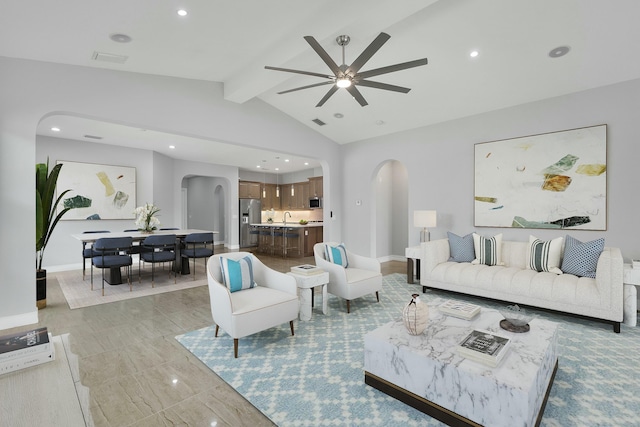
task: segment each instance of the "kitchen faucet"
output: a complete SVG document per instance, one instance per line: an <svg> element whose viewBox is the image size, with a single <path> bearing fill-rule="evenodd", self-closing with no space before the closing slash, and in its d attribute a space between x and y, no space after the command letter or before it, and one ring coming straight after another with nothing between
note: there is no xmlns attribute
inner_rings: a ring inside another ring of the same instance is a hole
<svg viewBox="0 0 640 427"><path fill-rule="evenodd" d="M291 219L291 215L289 211L286 211L283 216L283 222L286 227L286 219L287 213Z"/></svg>

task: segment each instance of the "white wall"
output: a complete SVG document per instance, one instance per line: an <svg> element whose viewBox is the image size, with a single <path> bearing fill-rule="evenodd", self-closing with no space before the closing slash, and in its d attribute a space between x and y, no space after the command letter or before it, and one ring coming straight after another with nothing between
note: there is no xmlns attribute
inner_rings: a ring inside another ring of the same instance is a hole
<svg viewBox="0 0 640 427"><path fill-rule="evenodd" d="M343 236L346 243L356 252L368 253L371 247L370 224L371 194L368 190L373 175L380 163L393 157L407 167L409 186L409 216L417 209L434 209L438 211L438 227L430 231L432 239L444 238L449 230L461 235L474 231L487 235L501 233L508 239L526 241L530 233L544 239L569 234L583 241L603 237L607 246L620 247L627 262L630 258L640 258L640 229L637 218L640 211L640 199L638 195L640 148L638 137L640 110L640 79L546 100L346 145L343 150L344 174L345 185L343 194L344 214ZM573 230L528 230L505 228L475 228L473 218L474 143L484 142L595 125L608 124L608 228L605 232ZM406 231L409 246L419 244L419 231L409 222ZM354 200L363 200L362 206L356 206Z"/></svg>
<svg viewBox="0 0 640 427"><path fill-rule="evenodd" d="M0 329L32 323L38 318L35 303L35 207L34 193L35 133L38 122L48 114L69 114L126 125L259 148L269 147L279 152L321 159L332 193L339 196L342 179L338 145L256 98L240 105L223 99L223 85L216 83L41 62L0 57L0 219L0 235L12 244L0 248L0 266L3 276L0 292ZM191 167L180 168L180 162L174 162L173 200L180 200L182 177L191 173ZM331 224L325 224L326 234L340 241L340 223L338 218ZM180 203L174 203L173 220L180 219ZM341 210L340 197L328 202L337 211ZM138 191L154 196L152 186ZM232 188L227 197L237 197L237 191ZM153 179L153 171L147 171L149 182ZM229 212L237 215L237 206ZM238 235L231 230L228 236ZM48 250L44 259L52 255Z"/></svg>

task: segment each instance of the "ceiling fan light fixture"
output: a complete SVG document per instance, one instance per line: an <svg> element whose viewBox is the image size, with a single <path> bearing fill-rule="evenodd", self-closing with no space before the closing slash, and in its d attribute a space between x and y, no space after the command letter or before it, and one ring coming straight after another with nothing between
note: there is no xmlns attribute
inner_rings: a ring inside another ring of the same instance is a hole
<svg viewBox="0 0 640 427"><path fill-rule="evenodd" d="M350 87L352 83L350 79L346 77L342 77L344 78L338 78L336 81L336 85L340 88L345 88Z"/></svg>

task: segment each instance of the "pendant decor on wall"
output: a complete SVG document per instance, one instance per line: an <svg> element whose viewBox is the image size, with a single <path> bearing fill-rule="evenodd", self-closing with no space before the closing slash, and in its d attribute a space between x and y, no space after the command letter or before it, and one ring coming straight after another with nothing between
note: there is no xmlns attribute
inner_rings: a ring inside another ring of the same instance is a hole
<svg viewBox="0 0 640 427"><path fill-rule="evenodd" d="M599 230L604 231L607 227L607 125L594 126L498 141L475 144L474 223L476 227L492 227Z"/></svg>

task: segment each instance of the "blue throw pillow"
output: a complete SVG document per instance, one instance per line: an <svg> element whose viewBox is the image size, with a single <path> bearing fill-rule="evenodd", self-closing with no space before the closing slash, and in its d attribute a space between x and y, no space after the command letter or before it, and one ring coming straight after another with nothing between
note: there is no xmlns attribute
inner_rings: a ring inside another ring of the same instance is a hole
<svg viewBox="0 0 640 427"><path fill-rule="evenodd" d="M236 261L224 257L220 257L221 269L224 283L227 288L229 288L230 292L234 292L255 287L256 285L253 278L252 263L251 257L247 256Z"/></svg>
<svg viewBox="0 0 640 427"><path fill-rule="evenodd" d="M561 269L564 273L571 274L582 277L586 277L595 278L598 260L604 248L604 238L600 238L589 242L584 243L572 237L567 235L565 242L564 256Z"/></svg>
<svg viewBox="0 0 640 427"><path fill-rule="evenodd" d="M461 237L451 232L447 232L449 243L451 256L449 261L460 262L471 262L475 259L475 255L473 233L471 233L463 237Z"/></svg>
<svg viewBox="0 0 640 427"><path fill-rule="evenodd" d="M325 247L325 256L328 261L342 266L342 267L347 268L348 266L348 260L345 245L341 244L337 246L333 246L326 244Z"/></svg>

